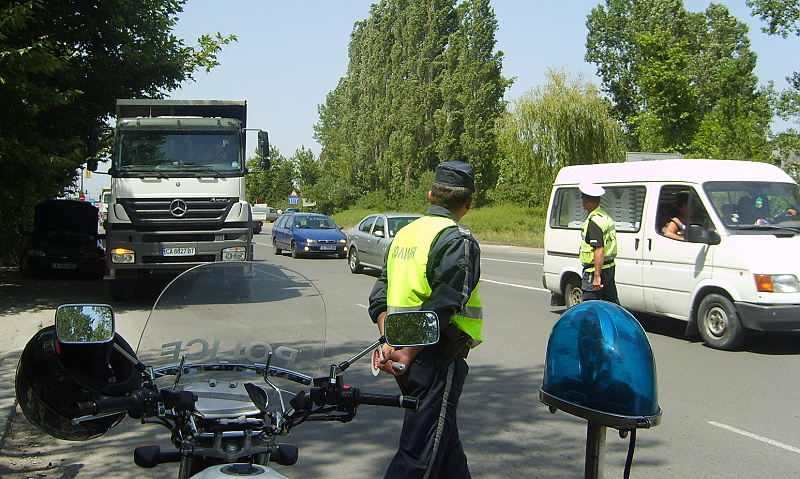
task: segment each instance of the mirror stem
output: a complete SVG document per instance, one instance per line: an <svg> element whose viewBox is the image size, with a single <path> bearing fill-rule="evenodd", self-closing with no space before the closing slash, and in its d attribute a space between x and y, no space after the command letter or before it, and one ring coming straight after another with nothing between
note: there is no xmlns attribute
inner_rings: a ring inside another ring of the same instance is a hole
<svg viewBox="0 0 800 479"><path fill-rule="evenodd" d="M381 336L378 340L368 347L348 360L344 361L337 366L334 367L338 370L337 374L342 372L346 370L351 364L386 342L385 336ZM331 374L331 380L334 377L333 368Z"/></svg>

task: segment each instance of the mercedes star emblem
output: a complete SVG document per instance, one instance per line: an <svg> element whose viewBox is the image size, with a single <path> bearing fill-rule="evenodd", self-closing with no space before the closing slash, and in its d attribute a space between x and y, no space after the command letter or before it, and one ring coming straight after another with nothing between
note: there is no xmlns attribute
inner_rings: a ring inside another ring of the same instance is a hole
<svg viewBox="0 0 800 479"><path fill-rule="evenodd" d="M185 201L180 199L176 199L171 202L170 207L170 211L173 216L177 218L182 217L187 213L188 207Z"/></svg>

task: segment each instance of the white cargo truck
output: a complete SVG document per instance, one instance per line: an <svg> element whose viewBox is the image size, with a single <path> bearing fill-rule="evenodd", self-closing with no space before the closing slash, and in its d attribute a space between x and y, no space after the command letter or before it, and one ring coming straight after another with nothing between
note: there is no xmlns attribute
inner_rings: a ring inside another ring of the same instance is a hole
<svg viewBox="0 0 800 479"><path fill-rule="evenodd" d="M174 274L204 262L252 260L252 240L253 232L251 210L245 195L245 139L247 106L245 101L203 100L117 100L117 119L111 168L111 193L105 223L108 279L112 296L117 301L132 299L138 282L152 274ZM262 168L267 168L268 140L266 132L258 130L258 153Z"/></svg>

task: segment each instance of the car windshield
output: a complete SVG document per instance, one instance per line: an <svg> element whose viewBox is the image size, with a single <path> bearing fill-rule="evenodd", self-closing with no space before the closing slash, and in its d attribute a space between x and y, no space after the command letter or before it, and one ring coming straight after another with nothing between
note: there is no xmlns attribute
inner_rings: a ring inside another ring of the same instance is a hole
<svg viewBox="0 0 800 479"><path fill-rule="evenodd" d="M727 182L709 182L704 185L704 189L717 213L730 233L772 232L776 229L788 229L796 232L800 230L800 187L793 183L786 183L743 181Z"/></svg>
<svg viewBox="0 0 800 479"><path fill-rule="evenodd" d="M330 218L323 216L297 216L295 219L295 226L299 228L316 229L335 229L336 227L335 223Z"/></svg>

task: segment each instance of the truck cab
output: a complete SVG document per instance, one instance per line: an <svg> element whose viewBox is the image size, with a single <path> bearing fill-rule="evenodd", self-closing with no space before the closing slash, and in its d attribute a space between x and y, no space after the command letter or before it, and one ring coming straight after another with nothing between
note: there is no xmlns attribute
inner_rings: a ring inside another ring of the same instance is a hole
<svg viewBox="0 0 800 479"><path fill-rule="evenodd" d="M185 100L117 100L117 120L111 169L111 190L105 222L108 276L112 297L116 300L132 299L137 282L151 274L175 274L200 263L220 261L249 261L253 258L251 209L245 194L245 159L246 101ZM268 152L266 133L259 131L259 151Z"/></svg>

